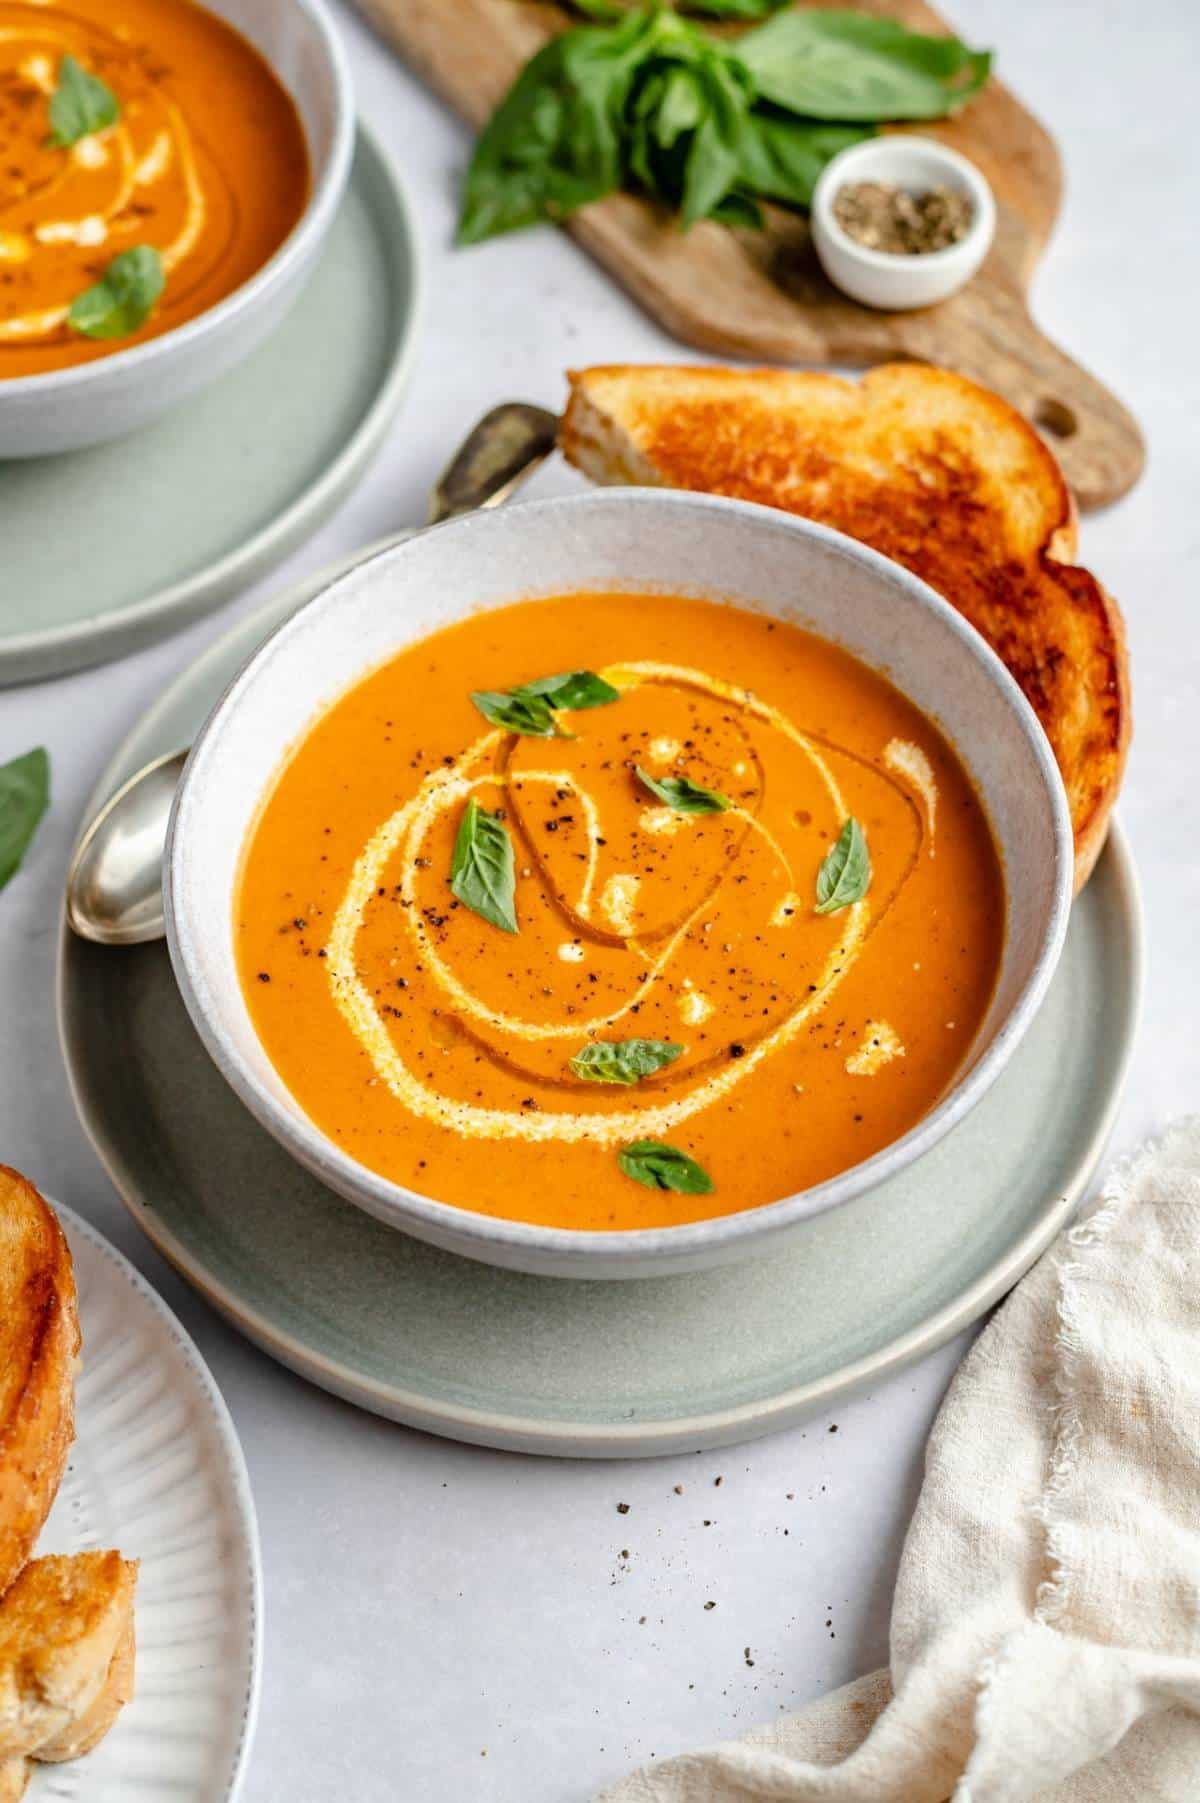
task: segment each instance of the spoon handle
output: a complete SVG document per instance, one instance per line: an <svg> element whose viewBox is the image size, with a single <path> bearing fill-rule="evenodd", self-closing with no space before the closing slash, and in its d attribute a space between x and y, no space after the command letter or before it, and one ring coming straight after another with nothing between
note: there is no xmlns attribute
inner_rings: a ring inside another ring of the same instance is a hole
<svg viewBox="0 0 1200 1803"><path fill-rule="evenodd" d="M471 431L432 490L431 524L504 501L556 448L559 421L556 415L541 407L523 402L505 402L490 410Z"/></svg>

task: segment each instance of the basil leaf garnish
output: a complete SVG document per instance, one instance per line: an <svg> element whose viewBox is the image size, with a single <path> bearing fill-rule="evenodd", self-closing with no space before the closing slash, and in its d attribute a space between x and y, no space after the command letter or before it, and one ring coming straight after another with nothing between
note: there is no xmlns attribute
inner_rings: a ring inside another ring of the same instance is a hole
<svg viewBox="0 0 1200 1803"><path fill-rule="evenodd" d="M584 1081L630 1086L674 1061L684 1050L682 1044L635 1038L618 1042L595 1041L585 1047L569 1061L570 1069Z"/></svg>
<svg viewBox="0 0 1200 1803"><path fill-rule="evenodd" d="M698 1163L679 1149L652 1139L636 1141L619 1152L618 1163L622 1173L648 1188L696 1195L712 1193L714 1182Z"/></svg>
<svg viewBox="0 0 1200 1803"><path fill-rule="evenodd" d="M165 273L160 255L155 247L140 245L121 253L110 264L101 280L78 296L69 308L68 321L76 331L91 338L106 339L127 336L140 328L149 316L165 285Z"/></svg>
<svg viewBox="0 0 1200 1803"><path fill-rule="evenodd" d="M456 836L450 876L451 890L465 906L498 928L513 934L519 930L515 914L515 880L513 850L509 835L500 817L480 808L473 795L468 801Z"/></svg>
<svg viewBox="0 0 1200 1803"><path fill-rule="evenodd" d="M471 700L490 723L523 735L537 737L572 736L553 719L556 710L581 710L609 704L620 699L620 691L593 672L584 670L557 674L520 685L509 691L472 691Z"/></svg>
<svg viewBox="0 0 1200 1803"><path fill-rule="evenodd" d="M62 58L59 68L58 83L49 105L51 131L50 142L55 147L68 148L84 137L114 124L120 115L120 107L116 95L97 77L89 72L69 53Z"/></svg>
<svg viewBox="0 0 1200 1803"><path fill-rule="evenodd" d="M476 707L491 724L521 735L545 738L560 736L560 730L555 721L553 709L543 697L516 690L510 692L490 691L471 692L471 699Z"/></svg>
<svg viewBox="0 0 1200 1803"><path fill-rule="evenodd" d="M0 766L0 890L4 887L16 872L48 806L50 769L48 755L44 748L37 748Z"/></svg>
<svg viewBox="0 0 1200 1803"><path fill-rule="evenodd" d="M620 699L620 691L595 673L587 669L542 678L519 686L515 693L524 697L542 697L552 709L582 710L610 704Z"/></svg>
<svg viewBox="0 0 1200 1803"><path fill-rule="evenodd" d="M863 829L854 817L848 817L834 846L822 862L818 875L815 911L821 915L836 912L858 901L867 892L872 874L868 849Z"/></svg>
<svg viewBox="0 0 1200 1803"><path fill-rule="evenodd" d="M656 780L639 766L635 766L635 773L643 785L659 800L676 812L696 815L726 811L732 804L730 799L722 793L704 788L685 777L667 777Z"/></svg>

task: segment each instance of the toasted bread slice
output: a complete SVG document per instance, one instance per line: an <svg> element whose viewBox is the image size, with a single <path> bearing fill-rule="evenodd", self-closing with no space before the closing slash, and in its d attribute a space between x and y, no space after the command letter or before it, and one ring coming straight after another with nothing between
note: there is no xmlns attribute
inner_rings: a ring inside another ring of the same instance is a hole
<svg viewBox="0 0 1200 1803"><path fill-rule="evenodd" d="M26 1564L57 1492L74 1432L73 1381L80 1340L73 1269L69 1248L54 1215L32 1185L10 1168L0 1165L0 1597Z"/></svg>
<svg viewBox="0 0 1200 1803"><path fill-rule="evenodd" d="M1057 462L1033 428L1008 403L958 375L915 363L880 366L856 382L821 374L706 368L615 366L573 372L560 442L569 460L597 482L669 486L734 496L805 515L859 539L912 570L956 606L999 653L1039 715L1062 771L1075 831L1077 890L1099 856L1122 777L1131 729L1128 665L1121 612L1096 580L1071 562L1076 546L1074 506Z"/></svg>
<svg viewBox="0 0 1200 1803"><path fill-rule="evenodd" d="M27 1762L22 1759L0 1763L0 1803L18 1803L25 1793L30 1773L30 1768Z"/></svg>
<svg viewBox="0 0 1200 1803"><path fill-rule="evenodd" d="M80 1715L69 1721L59 1733L38 1747L34 1756L40 1762L66 1763L91 1751L106 1735L123 1707L133 1697L136 1641L132 1606L125 1628L114 1652L106 1677L91 1706Z"/></svg>
<svg viewBox="0 0 1200 1803"><path fill-rule="evenodd" d="M28 1565L0 1603L0 1762L23 1758L68 1759L92 1747L107 1730L131 1690L133 1654L133 1608L137 1566L113 1551L38 1558Z"/></svg>

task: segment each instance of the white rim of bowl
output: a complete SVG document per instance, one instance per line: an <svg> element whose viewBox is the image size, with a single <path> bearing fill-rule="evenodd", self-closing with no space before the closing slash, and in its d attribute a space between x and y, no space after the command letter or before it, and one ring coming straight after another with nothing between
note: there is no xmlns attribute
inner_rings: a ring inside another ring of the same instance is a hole
<svg viewBox="0 0 1200 1803"><path fill-rule="evenodd" d="M1041 724L1006 666L973 626L919 577L862 543L811 520L753 503L688 491L630 488L518 503L505 512L552 514L598 510L614 504L724 512L813 538L906 590L972 655L1002 692L1042 774L1053 820L1057 879L1054 899L1032 972L982 1057L913 1128L871 1157L828 1180L772 1202L703 1220L658 1228L605 1231L545 1227L443 1203L385 1178L338 1149L294 1100L292 1114L242 1062L210 997L186 929L181 935L175 903L185 822L198 772L202 773L225 716L252 679L261 658L319 608L335 605L340 577L276 628L234 676L197 735L176 792L164 852L163 883L166 935L171 962L185 1006L212 1060L249 1110L298 1161L335 1191L398 1229L444 1244L448 1234L481 1261L496 1263L495 1253L601 1263L662 1256L665 1264L722 1250L741 1240L763 1240L856 1197L906 1168L972 1111L1007 1064L1043 1000L1062 952L1073 898L1074 840L1067 798L1056 760ZM490 529L488 512L463 515L429 530L465 535ZM364 560L347 575L387 559L401 559L425 531Z"/></svg>
<svg viewBox="0 0 1200 1803"><path fill-rule="evenodd" d="M812 214L840 249L869 268L891 272L901 268L939 269L975 250L983 237L985 254L994 234L996 219L995 195L981 170L968 158L935 139L921 135L899 132L883 134L850 146L838 153L822 170L813 193ZM898 253L875 250L853 239L838 222L834 209L835 196L853 175L853 164L887 158L914 144L960 178L972 201L972 218L966 235L955 244L911 258Z"/></svg>
<svg viewBox="0 0 1200 1803"><path fill-rule="evenodd" d="M342 42L324 0L288 0L296 10L309 16L316 28L333 74L336 105L333 141L325 169L313 188L301 217L267 262L229 295L187 321L142 344L65 369L6 379L0 385L0 407L6 399L58 394L93 383L117 370L148 374L158 359L236 316L255 301L285 263L293 262L314 239L322 237L332 221L345 188L354 151L356 114L351 73ZM290 90L265 56L277 81L292 98Z"/></svg>

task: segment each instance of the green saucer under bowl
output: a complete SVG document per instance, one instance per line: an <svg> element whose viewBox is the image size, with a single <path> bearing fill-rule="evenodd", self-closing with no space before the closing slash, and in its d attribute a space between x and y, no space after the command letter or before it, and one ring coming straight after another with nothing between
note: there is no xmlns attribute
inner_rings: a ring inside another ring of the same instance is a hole
<svg viewBox="0 0 1200 1803"><path fill-rule="evenodd" d="M62 934L59 1013L63 1049L83 1124L133 1216L161 1252L246 1335L310 1380L375 1412L442 1435L518 1450L586 1457L649 1455L736 1442L784 1427L917 1359L978 1317L1024 1273L1082 1201L1112 1129L1138 1017L1142 954L1137 885L1126 842L1117 829L1072 915L1066 947L1046 1002L1006 1071L965 1122L900 1177L808 1223L769 1257L691 1275L608 1283L528 1276L459 1258L395 1232L318 1185L245 1111L207 1056L179 998L164 944L113 952ZM324 571L241 622L184 673L131 732L100 781L88 812L145 762L187 744L237 668L268 632L339 571Z"/></svg>

